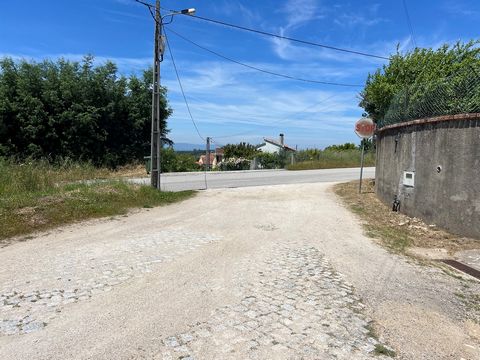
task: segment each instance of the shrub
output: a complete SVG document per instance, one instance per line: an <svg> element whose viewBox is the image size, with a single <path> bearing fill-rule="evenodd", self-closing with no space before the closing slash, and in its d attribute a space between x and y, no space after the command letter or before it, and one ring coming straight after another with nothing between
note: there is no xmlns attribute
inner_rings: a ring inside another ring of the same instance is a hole
<svg viewBox="0 0 480 360"><path fill-rule="evenodd" d="M251 161L247 159L243 158L228 158L220 163L217 168L222 171L242 170L246 170L250 169L250 165Z"/></svg>

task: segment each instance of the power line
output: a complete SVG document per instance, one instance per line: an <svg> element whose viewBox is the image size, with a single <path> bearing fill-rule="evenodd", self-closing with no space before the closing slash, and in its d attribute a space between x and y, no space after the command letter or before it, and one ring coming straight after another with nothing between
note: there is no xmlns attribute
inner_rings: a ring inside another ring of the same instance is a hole
<svg viewBox="0 0 480 360"><path fill-rule="evenodd" d="M406 1L407 0L402 0L406 16L409 29L412 40L415 47L416 49L417 45L415 39L413 28L410 17L408 7Z"/></svg>
<svg viewBox="0 0 480 360"><path fill-rule="evenodd" d="M140 0L133 0L136 2L146 6L150 8L155 8L155 5L154 4L150 4Z"/></svg>
<svg viewBox="0 0 480 360"><path fill-rule="evenodd" d="M299 43L312 46L324 48L331 50L342 52L349 53L357 55L385 60L389 60L389 57L382 56L358 51L341 48L317 43L310 41L298 39L263 31L229 23L223 21L211 19L203 17L196 15L188 15L188 17L193 18L199 19L204 21L238 29L263 35L273 37L280 39Z"/></svg>
<svg viewBox="0 0 480 360"><path fill-rule="evenodd" d="M358 51L341 48L317 43L310 41L293 38L260 30L249 28L242 26L233 24L218 20L212 19L207 18L196 15L188 14L182 14L192 18L194 18L213 23L242 30L276 38L290 41L312 46L319 47L331 50L342 52L349 53L357 55L385 60L389 60L389 57ZM154 5L144 2L140 0L133 0L136 2L146 6L150 9L154 7ZM163 8L160 9L165 10L177 13L176 11Z"/></svg>
<svg viewBox="0 0 480 360"><path fill-rule="evenodd" d="M178 71L174 58L173 53L170 46L169 41L167 36L165 36L167 46L172 62L177 79L182 93L183 98L185 103L191 120L199 137L204 141L205 141L205 139L200 133L196 123L191 112L184 90Z"/></svg>
<svg viewBox="0 0 480 360"><path fill-rule="evenodd" d="M296 77L275 72L267 70L250 65L244 63L221 54L205 47L187 38L175 31L171 29L165 29L169 32L171 32L185 41L190 43L197 47L214 55L221 58L245 67L264 73L293 80L312 83L327 85L339 86L348 87L362 87L362 85L354 84L348 84L342 83L321 81L301 78Z"/></svg>

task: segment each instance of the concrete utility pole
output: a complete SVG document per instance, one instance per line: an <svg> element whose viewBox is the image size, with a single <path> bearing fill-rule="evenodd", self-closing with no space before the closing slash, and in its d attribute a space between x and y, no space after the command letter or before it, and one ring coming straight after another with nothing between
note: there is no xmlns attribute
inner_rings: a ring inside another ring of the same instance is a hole
<svg viewBox="0 0 480 360"><path fill-rule="evenodd" d="M206 140L206 170L210 170L210 151L210 137L207 137Z"/></svg>
<svg viewBox="0 0 480 360"><path fill-rule="evenodd" d="M151 149L151 186L159 190L161 189L161 181L160 177L161 173L161 158L160 151L162 147L160 109L161 88L160 77L160 64L163 59L164 43L163 44L160 10L160 0L156 0L155 19L154 52L153 75L152 104Z"/></svg>

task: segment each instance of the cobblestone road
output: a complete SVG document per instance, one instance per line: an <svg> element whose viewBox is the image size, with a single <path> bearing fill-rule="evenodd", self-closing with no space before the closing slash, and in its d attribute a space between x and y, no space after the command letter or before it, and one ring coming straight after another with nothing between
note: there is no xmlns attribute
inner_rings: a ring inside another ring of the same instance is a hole
<svg viewBox="0 0 480 360"><path fill-rule="evenodd" d="M0 336L28 333L42 329L68 304L87 300L96 294L110 291L115 287L152 272L161 263L173 260L205 244L217 241L219 237L197 233L189 233L178 229L168 231L159 231L147 236L141 236L128 232L124 233L118 241L103 244L101 253L99 253L97 244L57 253L53 259L43 259L48 263L43 263L41 258L26 264L30 271L25 277L13 278L7 282L0 283ZM4 267L3 272L10 271ZM52 264L55 269L52 273Z"/></svg>
<svg viewBox="0 0 480 360"><path fill-rule="evenodd" d="M242 300L238 303L217 309L211 315L210 320L190 326L188 331L166 337L158 354L158 359L196 359L198 355L207 353L216 359L258 359L275 358L298 359L365 359L372 358L378 341L369 335L369 320L361 313L364 306L354 293L354 289L331 267L327 259L314 248L308 247L294 248L284 247L263 263L256 264L257 281L240 286Z"/></svg>

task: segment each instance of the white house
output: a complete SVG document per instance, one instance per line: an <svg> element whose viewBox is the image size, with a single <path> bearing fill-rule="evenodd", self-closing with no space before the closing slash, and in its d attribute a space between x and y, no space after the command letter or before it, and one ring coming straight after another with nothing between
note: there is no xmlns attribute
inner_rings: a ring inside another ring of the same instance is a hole
<svg viewBox="0 0 480 360"><path fill-rule="evenodd" d="M279 141L267 138L264 138L264 143L258 147L256 148L259 150L266 153L279 153L282 149L286 152L295 152L296 150L284 144L284 134L280 134L280 136Z"/></svg>

